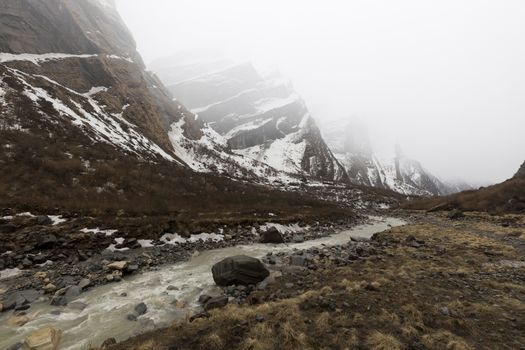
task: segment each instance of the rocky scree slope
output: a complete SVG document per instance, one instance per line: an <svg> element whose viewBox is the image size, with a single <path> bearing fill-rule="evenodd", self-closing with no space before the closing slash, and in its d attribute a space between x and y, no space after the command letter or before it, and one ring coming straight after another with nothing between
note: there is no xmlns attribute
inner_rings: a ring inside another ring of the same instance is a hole
<svg viewBox="0 0 525 350"><path fill-rule="evenodd" d="M290 83L275 73L263 76L249 63L238 64L226 59L208 60L204 58L192 57L194 61L175 56L153 62L152 68L164 82L172 94L210 127L209 133L217 143L230 150L241 159L259 162L279 171L292 175L315 180L345 182L349 181L346 173L325 143L315 122L302 99L293 89ZM196 170L208 167L205 160L192 164Z"/></svg>

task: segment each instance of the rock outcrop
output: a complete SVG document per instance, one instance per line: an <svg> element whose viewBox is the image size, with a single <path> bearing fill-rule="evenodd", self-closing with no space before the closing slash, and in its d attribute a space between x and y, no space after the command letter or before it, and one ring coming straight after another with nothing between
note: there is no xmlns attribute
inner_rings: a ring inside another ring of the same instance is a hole
<svg viewBox="0 0 525 350"><path fill-rule="evenodd" d="M262 163L278 171L301 177L325 181L346 182L348 178L344 170L325 143L315 122L302 99L293 89L290 83L275 73L263 76L249 63L235 64L227 60L207 61L202 59L191 62L178 57L155 62L152 67L168 87L172 94L210 127L224 146L243 158Z"/></svg>

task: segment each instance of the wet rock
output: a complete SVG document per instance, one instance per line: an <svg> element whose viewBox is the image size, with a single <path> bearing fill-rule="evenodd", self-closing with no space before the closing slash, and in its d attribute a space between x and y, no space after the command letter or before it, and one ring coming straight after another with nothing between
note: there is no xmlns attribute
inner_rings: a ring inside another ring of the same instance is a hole
<svg viewBox="0 0 525 350"><path fill-rule="evenodd" d="M458 209L454 209L447 214L447 218L452 219L450 220L455 220L463 218L465 216L463 212L460 210Z"/></svg>
<svg viewBox="0 0 525 350"><path fill-rule="evenodd" d="M114 270L118 270L120 271L127 267L128 262L126 261L117 261L112 263L111 263L107 265L108 268Z"/></svg>
<svg viewBox="0 0 525 350"><path fill-rule="evenodd" d="M143 315L147 312L147 308L146 304L142 302L142 303L137 304L134 308L135 312L139 315Z"/></svg>
<svg viewBox="0 0 525 350"><path fill-rule="evenodd" d="M125 270L126 272L131 274L139 270L139 266L135 264L131 264L127 266L126 266Z"/></svg>
<svg viewBox="0 0 525 350"><path fill-rule="evenodd" d="M32 333L25 339L24 343L25 347L29 350L57 350L62 337L62 331L58 329L54 328L50 326L46 326Z"/></svg>
<svg viewBox="0 0 525 350"><path fill-rule="evenodd" d="M18 350L22 349L23 345L23 343L19 342L16 343L12 345L5 349L8 350Z"/></svg>
<svg viewBox="0 0 525 350"><path fill-rule="evenodd" d="M108 338L102 343L101 347L102 349L106 349L113 345L117 344L117 342L115 338Z"/></svg>
<svg viewBox="0 0 525 350"><path fill-rule="evenodd" d="M169 285L167 288L168 291L175 291L180 289L175 286Z"/></svg>
<svg viewBox="0 0 525 350"><path fill-rule="evenodd" d="M13 224L9 223L1 225L0 226L0 232L3 233L12 233L16 231L17 230L17 226Z"/></svg>
<svg viewBox="0 0 525 350"><path fill-rule="evenodd" d="M197 319L202 318L209 318L210 316L210 315L207 311L203 311L195 314L190 317L189 321L192 322Z"/></svg>
<svg viewBox="0 0 525 350"><path fill-rule="evenodd" d="M57 246L57 239L55 235L51 234L49 235L43 236L37 243L36 248L43 249L48 249L54 247L56 244Z"/></svg>
<svg viewBox="0 0 525 350"><path fill-rule="evenodd" d="M220 286L239 285L244 285L255 284L264 280L269 274L269 272L261 261L255 258L242 255L239 256L229 257L213 265L212 270L213 278L216 284Z"/></svg>
<svg viewBox="0 0 525 350"><path fill-rule="evenodd" d="M48 225L52 224L52 220L46 215L39 215L41 216L37 216L36 221L38 225Z"/></svg>
<svg viewBox="0 0 525 350"><path fill-rule="evenodd" d="M127 320L132 321L137 321L137 319L136 315L132 314L129 314L126 316Z"/></svg>
<svg viewBox="0 0 525 350"><path fill-rule="evenodd" d="M295 243L300 243L304 242L305 238L304 239L304 235L298 234L294 235L293 234L292 241Z"/></svg>
<svg viewBox="0 0 525 350"><path fill-rule="evenodd" d="M8 319L7 323L12 326L16 326L21 327L23 326L30 321L30 318L26 315L16 315Z"/></svg>
<svg viewBox="0 0 525 350"><path fill-rule="evenodd" d="M212 297L208 295L204 294L199 296L198 301L200 304L204 304L211 299L212 299Z"/></svg>
<svg viewBox="0 0 525 350"><path fill-rule="evenodd" d="M90 285L91 284L91 280L86 278L85 278L81 280L80 281L77 285L79 288L84 289Z"/></svg>
<svg viewBox="0 0 525 350"><path fill-rule="evenodd" d="M260 233L260 242L263 243L284 243L284 239L281 233L274 227L270 227L269 229Z"/></svg>
<svg viewBox="0 0 525 350"><path fill-rule="evenodd" d="M88 305L79 301L78 301L67 304L69 305L67 306L72 309L81 311L85 309L87 306Z"/></svg>
<svg viewBox="0 0 525 350"><path fill-rule="evenodd" d="M54 284L50 283L46 284L43 288L44 289L46 293L54 293L57 289L57 288Z"/></svg>
<svg viewBox="0 0 525 350"><path fill-rule="evenodd" d="M207 301L204 305L204 309L207 311L218 308L222 308L228 304L228 297L226 296L220 296L218 297L212 298Z"/></svg>
<svg viewBox="0 0 525 350"><path fill-rule="evenodd" d="M306 257L302 255L292 255L290 258L290 265L303 267L307 265L307 257Z"/></svg>

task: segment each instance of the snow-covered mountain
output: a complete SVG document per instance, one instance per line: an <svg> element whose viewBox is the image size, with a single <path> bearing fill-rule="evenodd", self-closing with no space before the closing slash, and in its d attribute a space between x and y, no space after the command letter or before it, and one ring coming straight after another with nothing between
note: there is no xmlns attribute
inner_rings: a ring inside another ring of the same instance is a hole
<svg viewBox="0 0 525 350"><path fill-rule="evenodd" d="M323 129L323 133L334 154L345 168L352 182L363 185L390 189L401 194L422 196L443 195L470 189L465 183L459 182L445 183L425 169L420 162L409 158L404 155L399 146L396 147L394 157L390 159L380 159L373 151L366 129L358 122L354 122L341 126L340 122L328 125Z"/></svg>
<svg viewBox="0 0 525 350"><path fill-rule="evenodd" d="M78 153L78 148L90 144L90 156L98 159L119 157L115 152L148 161L166 161L201 172L215 173L226 176L260 183L279 184L299 181L297 168L302 167L311 170L306 173L318 178L344 178L344 172L337 162L326 164L313 154L308 158L299 158L300 164L294 164L283 159L282 167L273 167L274 163L248 156L239 151L217 132L173 98L156 76L146 70L132 36L118 14L113 1L91 0L75 1L69 0L30 1L7 0L0 3L1 18L0 23L0 73L0 131L53 140L57 144L61 143L62 157L69 157ZM291 126L303 135L319 133L306 118ZM293 147L295 152L312 153L312 145L304 143L296 131ZM291 147L275 156L284 157ZM329 150L326 157L334 160Z"/></svg>
<svg viewBox="0 0 525 350"><path fill-rule="evenodd" d="M233 153L228 157L234 162L242 165L248 162L256 162L282 173L317 180L347 182L348 178L344 170L325 143L315 122L302 99L293 89L289 82L276 73L263 76L249 63L236 64L228 60L208 60L190 55L179 55L153 62L152 67L173 95L209 127L206 131L208 142L200 145L211 150L220 149ZM191 151L181 158L193 160L187 162L196 170L205 169L221 163L211 163L208 159L194 156ZM173 140L178 140L181 134L175 124L170 135ZM182 154L184 150L178 149L178 154Z"/></svg>

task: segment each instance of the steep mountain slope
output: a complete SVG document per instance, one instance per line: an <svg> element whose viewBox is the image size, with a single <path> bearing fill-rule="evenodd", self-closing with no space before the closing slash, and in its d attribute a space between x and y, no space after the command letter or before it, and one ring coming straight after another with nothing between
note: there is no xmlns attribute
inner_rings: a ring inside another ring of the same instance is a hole
<svg viewBox="0 0 525 350"><path fill-rule="evenodd" d="M521 166L517 173L513 176L516 178L525 178L525 161Z"/></svg>
<svg viewBox="0 0 525 350"><path fill-rule="evenodd" d="M374 153L366 129L358 122L352 122L342 127L338 123L326 126L323 132L328 143L337 158L346 169L352 182L361 185L390 189L401 194L423 196L444 195L470 188L463 183L457 182L446 184L426 170L419 162L404 156L400 148L396 147L395 155L392 159L380 160Z"/></svg>
<svg viewBox="0 0 525 350"><path fill-rule="evenodd" d="M0 164L0 205L48 208L84 209L98 211L123 209L132 212L188 210L236 210L244 205L253 209L302 206L306 199L212 176L197 174L190 169L192 160L207 157L218 163L219 171L232 176L255 177L262 182L277 178L280 173L269 166L250 160L241 165L226 145L206 147L215 140L204 123L172 98L161 82L145 70L132 37L117 12L112 1L92 0L8 0L0 2Z"/></svg>
<svg viewBox="0 0 525 350"><path fill-rule="evenodd" d="M348 180L346 173L326 145L303 100L294 91L291 84L276 74L262 77L251 64L234 64L227 60L205 60L196 58L192 61L178 57L156 61L152 66L176 98L188 107L213 129L214 139L243 159L249 159L265 164L278 171L297 176L307 177L318 180L339 181L344 182ZM203 165L195 164L196 169Z"/></svg>
<svg viewBox="0 0 525 350"><path fill-rule="evenodd" d="M482 187L477 190L472 190L454 194L444 197L421 200L406 203L404 207L410 209L419 209L436 211L443 210L460 209L466 211L484 211L494 213L516 213L525 211L525 179L522 175L523 165L516 175L512 178L502 183L486 187Z"/></svg>

